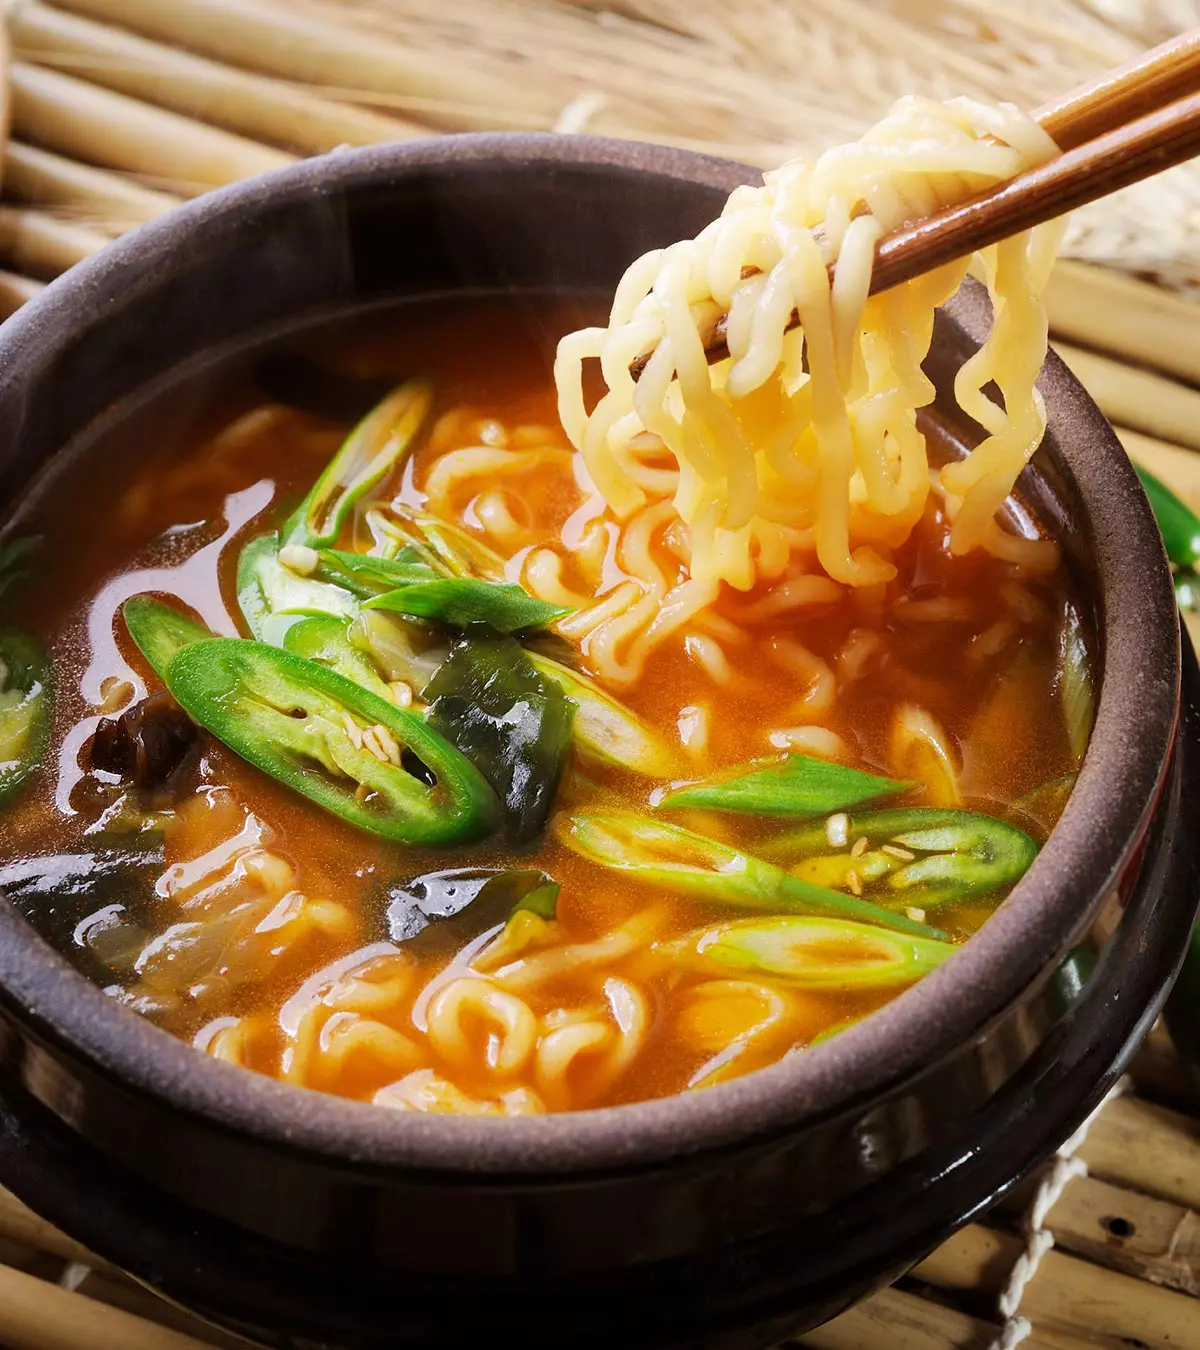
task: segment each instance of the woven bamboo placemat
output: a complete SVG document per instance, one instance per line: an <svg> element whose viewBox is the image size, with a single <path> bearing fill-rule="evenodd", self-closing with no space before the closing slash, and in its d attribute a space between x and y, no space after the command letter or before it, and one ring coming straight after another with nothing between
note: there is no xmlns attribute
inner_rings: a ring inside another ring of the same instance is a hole
<svg viewBox="0 0 1200 1350"><path fill-rule="evenodd" d="M942 97L969 90L1031 106L1142 47L1200 21L1200 0L1006 0L1002 8L979 0L450 0L69 0L8 0L0 187L0 315L10 313L59 273L185 198L312 153L441 131L532 128L595 132L682 144L764 165L856 134L904 90ZM1084 1350L1200 1350L1200 1101L1161 1029L1142 1048L1128 1084L1046 1170L994 1214L956 1235L903 1281L798 1342L815 1350ZM1185 295L1200 288L1200 166L1189 166L1080 214L1048 294L1054 342L1114 423L1127 449L1200 509L1200 303ZM0 1193L0 1346L10 1350L168 1350L240 1344L170 1307Z"/></svg>

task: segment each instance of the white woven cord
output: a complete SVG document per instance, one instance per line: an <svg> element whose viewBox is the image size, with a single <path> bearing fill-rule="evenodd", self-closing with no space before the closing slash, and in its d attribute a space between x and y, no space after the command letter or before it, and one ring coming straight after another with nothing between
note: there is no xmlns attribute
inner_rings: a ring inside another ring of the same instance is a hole
<svg viewBox="0 0 1200 1350"><path fill-rule="evenodd" d="M1130 1090L1131 1080L1123 1075L1082 1124L1058 1149L1051 1165L1039 1185L1024 1222L1026 1247L1015 1263L998 1300L999 1311L1006 1321L988 1350L1013 1350L1032 1334L1032 1323L1019 1312L1025 1289L1033 1278L1043 1258L1055 1245L1053 1234L1045 1227L1046 1219L1071 1180L1088 1174L1086 1163L1077 1155L1093 1123L1110 1102Z"/></svg>

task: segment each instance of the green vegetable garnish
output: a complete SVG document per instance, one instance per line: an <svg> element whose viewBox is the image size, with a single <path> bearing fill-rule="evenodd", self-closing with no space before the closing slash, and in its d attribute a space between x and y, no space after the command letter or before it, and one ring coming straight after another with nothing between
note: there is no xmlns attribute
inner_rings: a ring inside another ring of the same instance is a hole
<svg viewBox="0 0 1200 1350"><path fill-rule="evenodd" d="M866 884L876 884L875 895L894 903L922 907L987 897L1012 886L1023 875L1039 851L1035 840L1013 826L985 814L946 808L912 808L855 814L847 818L846 838L851 846L864 837L869 848L857 855L847 852L831 853L826 822L817 822L773 839L762 851L773 858L797 862L796 874L816 883L844 877L849 867Z"/></svg>
<svg viewBox="0 0 1200 1350"><path fill-rule="evenodd" d="M1160 530L1169 560L1180 568L1193 568L1200 559L1200 518L1175 493L1153 474L1135 462L1134 468L1145 490Z"/></svg>
<svg viewBox="0 0 1200 1350"><path fill-rule="evenodd" d="M667 891L714 903L767 912L785 912L842 917L925 937L945 939L946 933L869 902L788 874L782 868L729 845L657 819L621 809L559 815L553 825L561 842L594 863Z"/></svg>
<svg viewBox="0 0 1200 1350"><path fill-rule="evenodd" d="M279 534L282 545L300 545L317 548L334 546L351 508L395 469L410 451L431 407L433 395L429 382L411 379L398 387L354 427L297 511L288 519Z"/></svg>
<svg viewBox="0 0 1200 1350"><path fill-rule="evenodd" d="M1060 694L1070 750L1076 766L1082 763L1090 737L1095 715L1095 695L1090 658L1084 638L1082 624L1074 607L1067 603L1060 638Z"/></svg>
<svg viewBox="0 0 1200 1350"><path fill-rule="evenodd" d="M559 685L576 709L574 728L575 741L584 758L635 771L649 777L664 778L675 768L676 757L666 742L631 711L601 688L596 682L560 663L535 652L527 652L528 659L539 672Z"/></svg>
<svg viewBox="0 0 1200 1350"><path fill-rule="evenodd" d="M458 641L422 694L429 704L428 725L455 746L479 768L504 804L508 836L515 842L526 842L542 830L560 781L570 748L575 709L557 684L540 674L515 639L477 628Z"/></svg>
<svg viewBox="0 0 1200 1350"><path fill-rule="evenodd" d="M885 932L876 927L839 919L788 916L769 919L740 920L692 934L668 945L670 950L687 963L725 974L753 972L803 988L818 990L858 990L881 989L914 982L943 963L956 949L952 944L921 937Z"/></svg>
<svg viewBox="0 0 1200 1350"><path fill-rule="evenodd" d="M238 559L237 590L239 606L253 637L279 643L296 616L330 614L349 618L357 609L357 599L345 588L308 576L302 576L283 565L279 558L279 537L272 532L251 539Z"/></svg>
<svg viewBox="0 0 1200 1350"><path fill-rule="evenodd" d="M896 781L794 752L774 759L760 760L667 792L654 803L658 809L705 809L779 817L823 815L844 810L868 800L913 789L917 783Z"/></svg>
<svg viewBox="0 0 1200 1350"><path fill-rule="evenodd" d="M499 820L498 803L478 769L420 718L371 693L325 667L263 643L236 639L216 639L186 647L172 660L167 673L168 689L189 715L248 762L352 825L393 841L414 844L467 843L489 832Z"/></svg>
<svg viewBox="0 0 1200 1350"><path fill-rule="evenodd" d="M175 655L184 648L194 643L211 639L215 636L205 625L189 618L172 606L156 600L150 595L142 594L130 598L122 605L122 614L128 630L135 643L154 671L165 683L167 670Z"/></svg>
<svg viewBox="0 0 1200 1350"><path fill-rule="evenodd" d="M0 630L0 806L11 800L22 785L41 764L49 744L53 706L53 679L50 661L39 645L30 636L13 629Z"/></svg>
<svg viewBox="0 0 1200 1350"><path fill-rule="evenodd" d="M420 512L405 511L399 517L399 528L405 532L409 541L423 553L425 560L439 564L450 575L461 577L477 577L493 581L503 580L505 573L505 559L489 546L461 527Z"/></svg>
<svg viewBox="0 0 1200 1350"><path fill-rule="evenodd" d="M406 585L366 601L364 609L380 609L462 628L480 622L501 633L540 629L573 611L567 608L556 606L531 596L518 585L510 583L495 583L467 577L452 577Z"/></svg>
<svg viewBox="0 0 1200 1350"><path fill-rule="evenodd" d="M323 549L318 552L317 579L342 587L361 599L370 599L398 588L435 580L439 577L439 572L421 560L415 549L402 549L395 558L386 558L334 549Z"/></svg>
<svg viewBox="0 0 1200 1350"><path fill-rule="evenodd" d="M1054 779L1024 794L1012 803L1013 810L1027 817L1039 827L1043 835L1047 836L1060 817L1077 779L1078 773L1070 772Z"/></svg>
<svg viewBox="0 0 1200 1350"><path fill-rule="evenodd" d="M333 616L321 615L302 619L288 630L283 641L284 650L304 659L315 662L331 670L381 698L391 701L391 692L368 655L349 642L347 621Z"/></svg>

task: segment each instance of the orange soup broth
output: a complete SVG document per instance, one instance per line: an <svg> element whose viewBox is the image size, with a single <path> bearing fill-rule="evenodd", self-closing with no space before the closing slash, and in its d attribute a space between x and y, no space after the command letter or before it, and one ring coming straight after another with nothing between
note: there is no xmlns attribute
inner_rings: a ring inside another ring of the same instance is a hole
<svg viewBox="0 0 1200 1350"><path fill-rule="evenodd" d="M365 1101L414 1066L432 1068L470 1096L491 1103L516 1086L540 1090L532 1069L496 1074L496 1029L479 1018L462 1022L472 1053L447 1057L421 1031L429 984L485 926L470 911L423 932L393 996L379 996L371 1020L401 1038L324 1059L335 1008L304 1024L311 1045L301 1050L296 1020L331 987L319 974L333 963L347 970L387 938L382 911L387 886L442 867L498 863L543 868L560 882L557 943L590 943L647 914L648 933L633 951L543 982L521 995L545 1027L604 1012L608 980L624 980L642 992L650 1017L639 1051L612 1082L582 1065L550 1108L604 1105L664 1095L759 1067L880 1006L896 993L787 991L787 1016L761 1036L762 1001L748 989L698 996L714 979L655 956L650 946L743 913L675 897L584 860L548 835L519 855L490 844L450 853L392 847L350 828L273 783L208 737L182 801L136 801L108 776L87 773L86 746L97 721L159 686L125 633L118 605L142 590L176 598L223 634L239 632L234 574L240 546L277 521L315 481L346 429L301 412L258 413L245 389L182 417L159 437L108 437L103 458L86 452L35 494L19 525L46 538L32 579L11 598L7 619L37 633L54 654L58 691L52 749L45 767L5 816L0 859L89 848L98 831L127 827L149 810L165 828L166 868L144 905L147 946L185 916L201 858L223 849L254 814L268 853L285 868L279 887L327 907L321 921L269 920L222 965L190 984L186 955L114 973L110 989L175 1033L262 1072ZM1020 795L1075 768L1060 712L1058 634L1070 589L1064 573L1035 578L987 557L950 558L941 508L935 499L896 561L900 575L889 586L751 623L741 616L767 592L723 592L708 623L687 625L651 657L640 679L611 690L675 747L680 781L783 750L816 724L857 767L931 782L904 803L948 805L946 782L956 783L959 803L1003 815ZM481 302L466 315L451 305L358 321L305 344L326 363L361 376L428 374L437 388L436 418L458 408L379 496L420 504L431 467L491 419L506 429L547 426L562 448L549 369L554 337L576 322L561 306L509 308ZM574 467L561 459L512 478L524 528L551 545L584 499ZM614 796L640 811L661 786L632 772L571 761L558 807ZM669 819L752 851L783 825L696 811ZM897 718L907 706L941 728L953 762L945 767L919 738L897 739ZM964 941L994 908L995 899L932 911L929 920ZM456 521L480 535L479 490L454 497ZM68 952L89 939L55 929L52 914L30 916ZM221 885L254 889L235 864ZM661 565L678 565L660 542ZM519 576L526 544L509 566ZM814 711L833 688L832 708Z"/></svg>

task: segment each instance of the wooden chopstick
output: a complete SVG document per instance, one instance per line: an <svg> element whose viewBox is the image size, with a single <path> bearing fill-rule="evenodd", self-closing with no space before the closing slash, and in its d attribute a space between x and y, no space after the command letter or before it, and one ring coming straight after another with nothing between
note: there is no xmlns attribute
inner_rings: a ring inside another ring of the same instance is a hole
<svg viewBox="0 0 1200 1350"><path fill-rule="evenodd" d="M1034 112L1035 119L1065 148L1062 154L971 199L886 236L877 245L870 291L874 295L1178 164L1200 153L1200 28L1154 48L1141 57L1111 71ZM727 358L726 316L721 316L704 345L709 363ZM645 353L630 365L632 377L638 379L652 353ZM794 310L787 328L798 326L799 318Z"/></svg>

